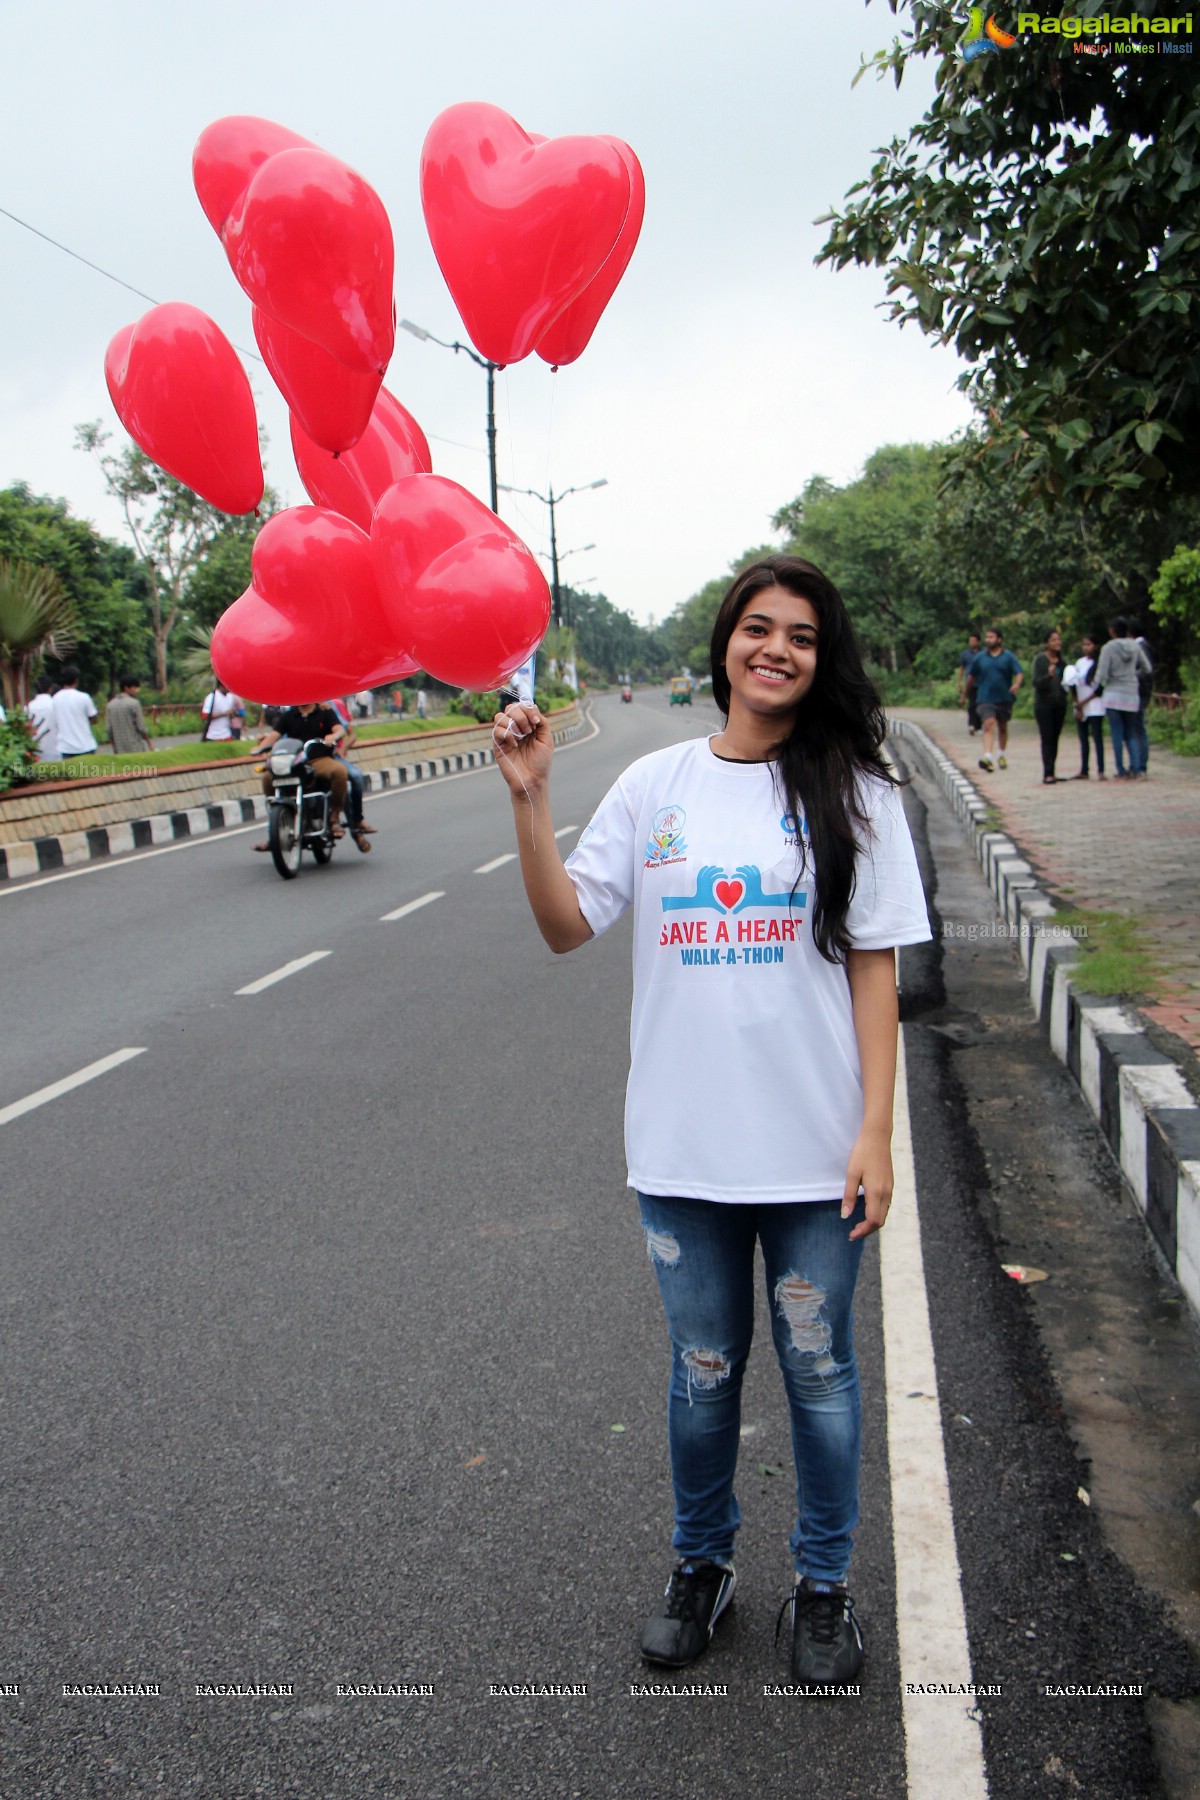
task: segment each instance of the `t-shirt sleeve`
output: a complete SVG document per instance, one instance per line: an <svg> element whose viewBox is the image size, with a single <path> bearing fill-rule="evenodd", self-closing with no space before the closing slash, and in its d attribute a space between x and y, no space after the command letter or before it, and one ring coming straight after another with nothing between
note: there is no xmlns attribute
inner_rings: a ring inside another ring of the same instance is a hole
<svg viewBox="0 0 1200 1800"><path fill-rule="evenodd" d="M915 852L897 787L867 777L862 790L872 828L869 836L860 830L855 890L847 914L846 927L853 949L881 949L927 941L932 937Z"/></svg>
<svg viewBox="0 0 1200 1800"><path fill-rule="evenodd" d="M636 816L622 778L607 793L564 865L575 888L580 910L594 933L598 936L619 918L633 901Z"/></svg>

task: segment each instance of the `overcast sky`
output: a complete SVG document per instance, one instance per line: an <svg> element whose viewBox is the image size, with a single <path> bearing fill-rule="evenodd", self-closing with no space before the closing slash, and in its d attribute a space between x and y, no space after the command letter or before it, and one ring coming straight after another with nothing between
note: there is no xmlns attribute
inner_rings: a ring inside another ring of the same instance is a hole
<svg viewBox="0 0 1200 1800"><path fill-rule="evenodd" d="M191 150L202 128L225 113L254 113L283 123L353 165L380 193L395 231L397 311L446 340L465 335L428 243L417 190L421 141L437 112L459 100L488 100L542 136L600 132L627 139L645 166L648 206L639 248L583 358L555 375L535 356L497 377L500 481L547 492L607 478L606 488L565 498L557 514L560 551L596 544L563 560L563 578L586 578L638 618L662 617L749 546L769 539L769 517L816 473L846 482L880 443L943 438L968 420L952 354L884 319L882 275L813 268L823 231L812 223L869 170L872 152L919 117L934 89L932 67L896 88L869 75L850 90L860 58L890 39L896 23L885 1L713 0L472 0L259 4L0 3L7 78L0 122L0 206L158 300L186 300L209 312L239 346L253 348L249 309L191 187ZM88 460L71 446L75 423L99 417L124 441L103 382L108 339L147 308L133 295L1 216L3 334L0 343L0 484L22 479L116 536L121 524ZM429 433L436 468L486 498L485 375L466 359L400 333L386 383ZM291 459L285 409L260 364L250 363L272 482L289 504L308 503ZM537 552L549 544L545 507L502 495L502 512Z"/></svg>

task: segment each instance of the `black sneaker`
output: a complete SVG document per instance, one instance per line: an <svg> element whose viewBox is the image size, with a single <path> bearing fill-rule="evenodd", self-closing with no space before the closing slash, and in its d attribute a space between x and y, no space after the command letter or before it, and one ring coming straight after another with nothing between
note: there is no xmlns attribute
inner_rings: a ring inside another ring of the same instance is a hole
<svg viewBox="0 0 1200 1800"><path fill-rule="evenodd" d="M864 1660L862 1634L853 1611L853 1603L844 1584L817 1583L806 1577L797 1584L781 1610L779 1624L788 1608L792 1608L792 1676L797 1683L841 1686L856 1681Z"/></svg>
<svg viewBox="0 0 1200 1800"><path fill-rule="evenodd" d="M641 1653L648 1661L679 1668L695 1660L707 1649L716 1623L732 1599L737 1579L733 1567L700 1559L680 1561L672 1573L661 1605L647 1621L641 1637Z"/></svg>

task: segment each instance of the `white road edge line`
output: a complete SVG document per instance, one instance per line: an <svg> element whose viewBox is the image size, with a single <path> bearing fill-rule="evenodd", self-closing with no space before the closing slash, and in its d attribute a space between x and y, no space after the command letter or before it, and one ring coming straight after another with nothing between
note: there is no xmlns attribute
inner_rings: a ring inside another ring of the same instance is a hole
<svg viewBox="0 0 1200 1800"><path fill-rule="evenodd" d="M477 874L486 874L494 871L517 858L517 852L509 852L495 858L473 870Z"/></svg>
<svg viewBox="0 0 1200 1800"><path fill-rule="evenodd" d="M0 1109L0 1125L5 1124L71 1091L116 1067L146 1052L146 1047L128 1047L112 1053L88 1065L74 1074L64 1078Z"/></svg>
<svg viewBox="0 0 1200 1800"><path fill-rule="evenodd" d="M264 821L258 821L180 840L169 845L89 862L75 869L30 877L20 877L0 883L0 900L54 883L132 866L150 858L222 842L234 836L264 830ZM428 781L385 788L368 796L367 804L434 791L447 782L473 778L486 773L494 765L485 764L473 769L459 771ZM561 755L593 740L602 731L589 714L590 732L568 744L556 746L555 755Z"/></svg>
<svg viewBox="0 0 1200 1800"><path fill-rule="evenodd" d="M237 995L255 995L278 982L332 954L330 950L317 950L284 965L275 971L244 986L235 991Z"/></svg>
<svg viewBox="0 0 1200 1800"><path fill-rule="evenodd" d="M380 922L387 922L397 920L408 915L438 899L444 897L444 890L435 890L415 899L380 917Z"/></svg>
<svg viewBox="0 0 1200 1800"><path fill-rule="evenodd" d="M570 824L557 829L554 833L554 837L557 839L579 829L576 825Z"/></svg>
<svg viewBox="0 0 1200 1800"><path fill-rule="evenodd" d="M985 1800L988 1792L980 1722L972 1694L910 1693L912 1684L971 1684L971 1664L939 1409L936 1372L923 1267L903 1036L901 1031L895 1096L893 1158L895 1181L893 1203L880 1242L885 1380L896 1587L897 1630L906 1751L908 1800Z"/></svg>

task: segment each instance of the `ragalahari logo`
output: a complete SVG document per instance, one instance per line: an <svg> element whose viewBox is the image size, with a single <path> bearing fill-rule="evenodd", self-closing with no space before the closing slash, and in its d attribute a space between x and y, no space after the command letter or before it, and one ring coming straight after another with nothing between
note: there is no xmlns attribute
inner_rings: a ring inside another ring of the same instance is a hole
<svg viewBox="0 0 1200 1800"><path fill-rule="evenodd" d="M1012 48L1017 41L1015 37L1003 31L996 23L994 15L988 15L985 23L983 7L976 6L969 9L967 31L960 45L963 60L970 61L984 55Z"/></svg>

